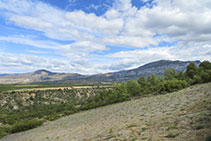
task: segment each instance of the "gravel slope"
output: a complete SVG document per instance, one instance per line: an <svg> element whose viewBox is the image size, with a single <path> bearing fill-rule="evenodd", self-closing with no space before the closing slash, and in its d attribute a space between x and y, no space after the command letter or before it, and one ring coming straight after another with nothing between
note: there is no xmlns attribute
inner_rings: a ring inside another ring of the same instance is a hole
<svg viewBox="0 0 211 141"><path fill-rule="evenodd" d="M105 140L115 141L116 140L129 140L133 141L137 140L156 141L166 141L170 140L175 141L203 141L208 134L211 135L211 82L206 84L198 85L176 92L163 95L151 96L111 105L78 113L65 117L59 119L55 121L45 123L44 125L38 128L23 132L10 135L2 139L4 141L46 141L50 140L69 141L94 140L98 141Z"/></svg>

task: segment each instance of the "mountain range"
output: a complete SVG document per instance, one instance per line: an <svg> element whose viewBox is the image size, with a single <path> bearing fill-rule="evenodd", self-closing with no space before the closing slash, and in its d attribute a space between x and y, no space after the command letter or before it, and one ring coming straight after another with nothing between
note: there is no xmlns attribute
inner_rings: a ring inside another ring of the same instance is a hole
<svg viewBox="0 0 211 141"><path fill-rule="evenodd" d="M35 71L34 72L19 74L6 74L0 75L0 84L13 84L44 83L62 83L83 84L96 84L100 83L103 84L109 84L119 82L123 82L129 80L135 80L141 77L142 76L147 77L153 74L155 74L159 76L163 75L166 68L173 68L178 72L183 72L185 71L187 66L191 61L176 61L164 60L160 60L158 61L149 63L134 69L118 71L118 72L105 73L92 75L83 75L76 73L55 73L44 69ZM200 65L200 61L193 61L196 65Z"/></svg>

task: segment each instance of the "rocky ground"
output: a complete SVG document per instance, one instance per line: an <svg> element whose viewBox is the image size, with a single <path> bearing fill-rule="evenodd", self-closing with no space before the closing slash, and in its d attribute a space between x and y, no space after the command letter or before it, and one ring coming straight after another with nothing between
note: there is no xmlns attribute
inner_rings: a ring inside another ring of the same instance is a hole
<svg viewBox="0 0 211 141"><path fill-rule="evenodd" d="M133 141L137 140L156 141L166 141L170 140L175 141L201 141L205 140L206 136L211 135L211 83L193 86L177 92L176 92L163 95L151 96L111 105L78 113L76 114L61 118L58 120L46 123L42 126L38 128L23 132L10 135L2 139L4 141L50 141L54 140L65 141L79 141L83 140L98 141L106 140L113 141L129 140Z"/></svg>

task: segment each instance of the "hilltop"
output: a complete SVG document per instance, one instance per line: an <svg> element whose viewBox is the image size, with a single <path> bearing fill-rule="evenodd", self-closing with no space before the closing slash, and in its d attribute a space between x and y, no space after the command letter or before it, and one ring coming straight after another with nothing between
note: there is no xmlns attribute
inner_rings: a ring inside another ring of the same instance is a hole
<svg viewBox="0 0 211 141"><path fill-rule="evenodd" d="M106 106L91 110L85 111L61 118L55 121L45 123L43 126L27 131L10 135L2 139L2 141L13 140L61 140L65 141L74 140L80 141L81 140L96 140L94 141L109 140L111 141L116 140L159 140L166 141L170 140L179 141L201 141L205 140L206 136L211 133L211 83L195 85L179 91L163 95L149 96L124 102Z"/></svg>

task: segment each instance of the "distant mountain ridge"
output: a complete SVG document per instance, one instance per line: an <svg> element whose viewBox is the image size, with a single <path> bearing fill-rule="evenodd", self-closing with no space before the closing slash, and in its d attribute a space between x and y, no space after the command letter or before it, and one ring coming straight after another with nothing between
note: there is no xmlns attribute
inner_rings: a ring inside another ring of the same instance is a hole
<svg viewBox="0 0 211 141"><path fill-rule="evenodd" d="M159 60L161 61L157 61L149 63L134 69L128 70L119 71L117 72L93 75L89 77L86 78L86 81L89 82L96 82L100 83L104 82L105 83L120 82L130 80L132 79L135 80L141 77L142 76L147 77L153 74L159 75L159 76L163 75L166 68L174 68L177 72L181 72L185 71L187 66L190 62L194 62L197 65L201 64L200 63L200 61L177 61L163 60ZM85 81L84 82L85 84Z"/></svg>
<svg viewBox="0 0 211 141"><path fill-rule="evenodd" d="M53 74L57 74L44 69L42 69L40 70L34 71L33 74L40 74L45 73L49 75Z"/></svg>
<svg viewBox="0 0 211 141"><path fill-rule="evenodd" d="M159 60L161 61L157 61L149 63L134 69L118 71L119 72L114 72L101 74L91 75L83 75L75 73L56 73L43 69L35 71L31 73L18 74L14 75L0 75L0 84L4 84L35 83L63 83L84 84L93 84L102 83L106 84L109 83L113 83L125 81L133 79L134 80L139 78L143 76L147 77L153 74L159 75L159 76L163 75L166 68L174 68L177 72L181 72L185 71L187 66L190 62L194 62L196 65L200 65L200 61L177 61L163 60Z"/></svg>

